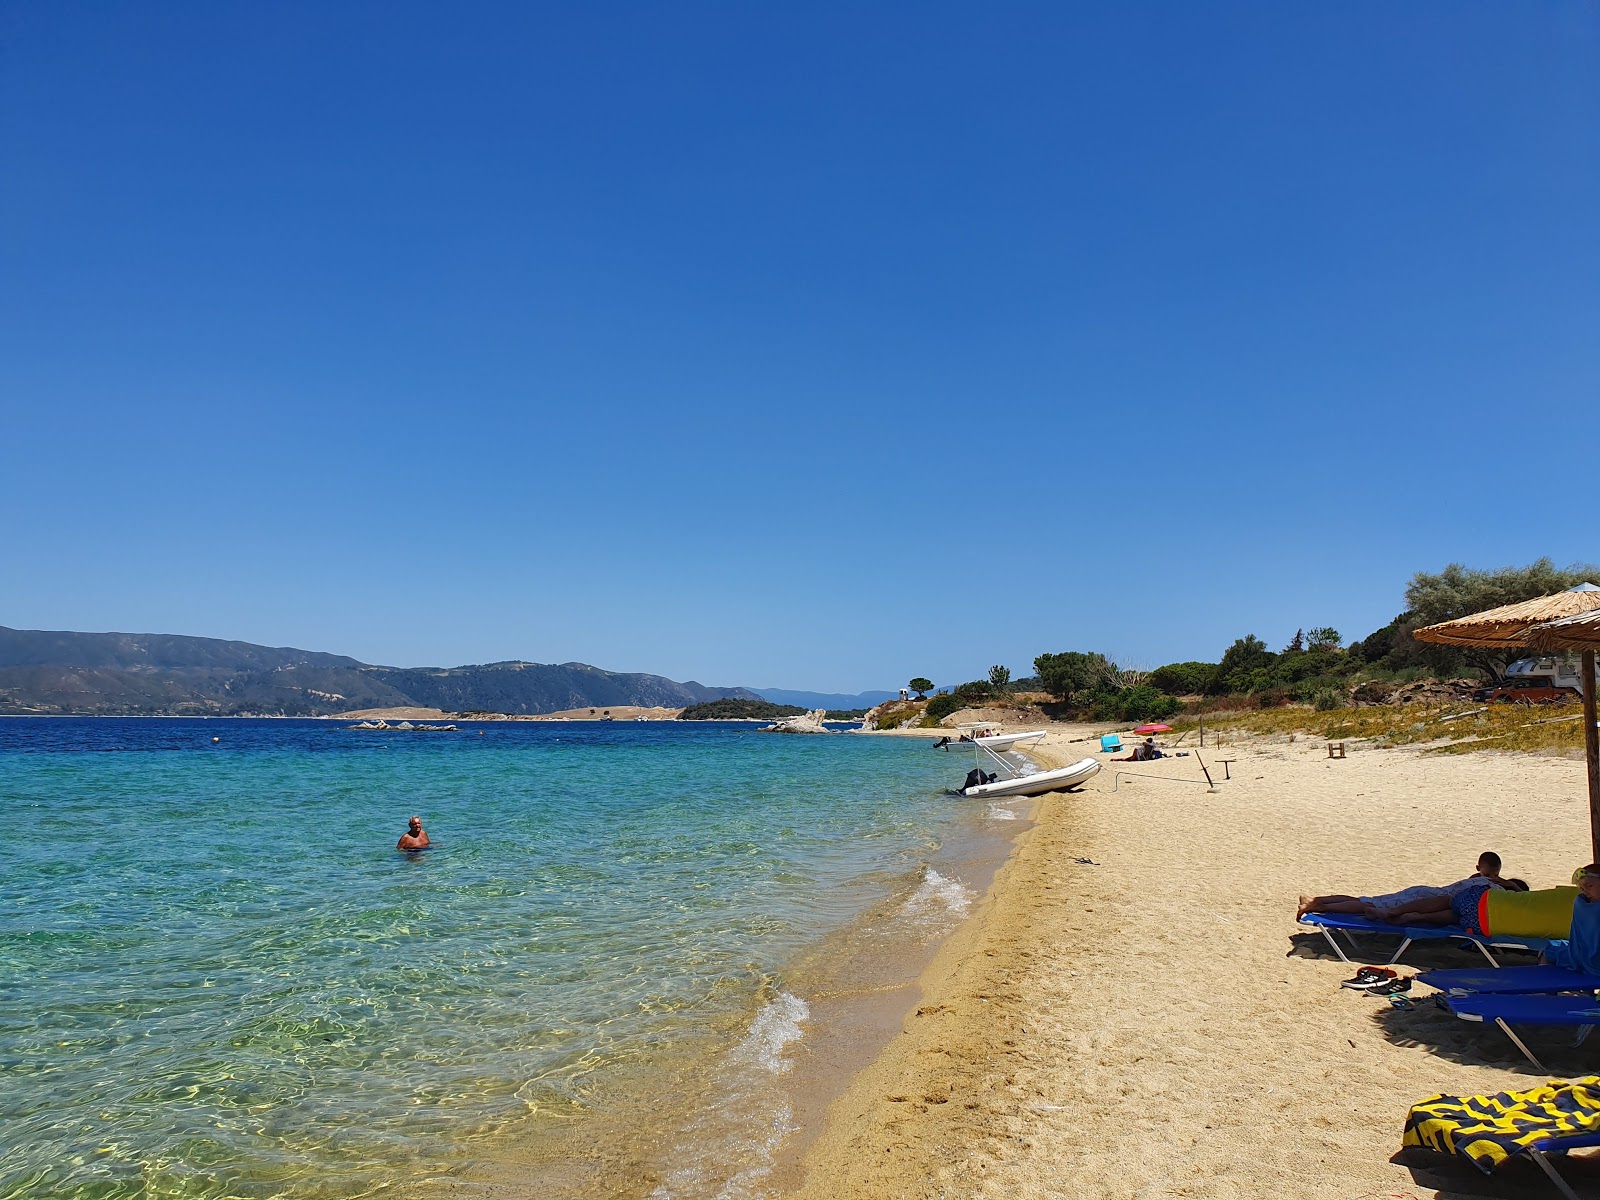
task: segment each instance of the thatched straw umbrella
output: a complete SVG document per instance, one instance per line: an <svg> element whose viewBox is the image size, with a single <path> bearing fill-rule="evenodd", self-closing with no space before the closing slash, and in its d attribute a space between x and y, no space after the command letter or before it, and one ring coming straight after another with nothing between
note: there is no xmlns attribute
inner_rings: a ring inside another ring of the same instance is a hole
<svg viewBox="0 0 1600 1200"><path fill-rule="evenodd" d="M1596 689L1595 648L1600 645L1600 588L1587 582L1565 592L1502 607L1415 630L1412 635L1421 641L1460 646L1514 649L1531 646L1541 650L1578 649L1582 651L1583 714L1594 861L1600 862L1600 733L1596 727Z"/></svg>

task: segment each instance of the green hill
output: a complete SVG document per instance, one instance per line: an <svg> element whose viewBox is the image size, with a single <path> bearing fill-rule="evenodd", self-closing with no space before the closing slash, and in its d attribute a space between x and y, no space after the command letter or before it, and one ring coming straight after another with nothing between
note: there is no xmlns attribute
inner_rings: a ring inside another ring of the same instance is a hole
<svg viewBox="0 0 1600 1200"><path fill-rule="evenodd" d="M777 704L757 699L727 698L686 707L680 715L679 720L745 720L750 719L773 720L782 717L802 714L807 710L794 706Z"/></svg>
<svg viewBox="0 0 1600 1200"><path fill-rule="evenodd" d="M610 672L583 663L543 664L519 661L452 667L401 668L371 665L345 656L183 635L57 632L0 628L0 714L156 715L256 715L321 716L359 709L413 706L456 712L475 710L527 715L587 707L680 707L728 698L755 699L756 693L744 688L716 688L647 674Z"/></svg>

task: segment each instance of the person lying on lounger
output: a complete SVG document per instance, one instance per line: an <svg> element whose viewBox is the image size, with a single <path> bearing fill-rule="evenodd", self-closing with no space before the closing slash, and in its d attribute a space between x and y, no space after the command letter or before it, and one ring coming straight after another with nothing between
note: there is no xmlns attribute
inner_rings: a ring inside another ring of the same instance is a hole
<svg viewBox="0 0 1600 1200"><path fill-rule="evenodd" d="M1444 886L1417 885L1391 894L1361 897L1341 894L1300 897L1296 919L1310 913L1331 913L1362 916L1372 919L1396 922L1399 914L1412 911L1423 901L1448 900L1462 891L1483 883L1504 888L1508 882L1501 877L1502 859L1493 851L1480 854L1474 875ZM1527 890L1525 883L1520 890Z"/></svg>
<svg viewBox="0 0 1600 1200"><path fill-rule="evenodd" d="M1414 901L1404 911L1376 918L1400 925L1459 925L1468 932L1481 934L1483 930L1479 923L1480 901L1484 893L1496 888L1525 892L1530 889L1524 881L1514 878L1506 879L1498 883L1481 877L1475 877L1466 881L1468 885L1449 895L1422 897Z"/></svg>

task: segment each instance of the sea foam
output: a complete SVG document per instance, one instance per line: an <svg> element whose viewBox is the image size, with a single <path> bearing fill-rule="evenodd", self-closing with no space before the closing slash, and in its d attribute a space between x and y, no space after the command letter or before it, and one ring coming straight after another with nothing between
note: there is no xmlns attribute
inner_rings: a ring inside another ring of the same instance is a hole
<svg viewBox="0 0 1600 1200"><path fill-rule="evenodd" d="M735 1062L756 1065L774 1073L785 1073L791 1064L782 1054L789 1045L803 1037L802 1023L810 1014L809 1006L801 999L788 993L779 992L755 1017L747 1034L731 1054Z"/></svg>
<svg viewBox="0 0 1600 1200"><path fill-rule="evenodd" d="M803 1037L802 1024L811 1014L805 1000L781 991L758 1010L742 1040L726 1055L719 1079L720 1104L703 1114L687 1130L686 1140L672 1156L672 1165L663 1182L650 1193L650 1200L686 1200L713 1195L717 1200L747 1200L761 1193L761 1184L770 1172L780 1143L797 1129L791 1107L771 1078L788 1072L791 1064L783 1055L786 1048ZM739 1164L731 1175L725 1174L730 1164Z"/></svg>
<svg viewBox="0 0 1600 1200"><path fill-rule="evenodd" d="M933 868L928 867L920 884L906 901L903 910L904 914L919 921L941 918L948 915L958 917L966 916L975 894L958 880L946 877Z"/></svg>

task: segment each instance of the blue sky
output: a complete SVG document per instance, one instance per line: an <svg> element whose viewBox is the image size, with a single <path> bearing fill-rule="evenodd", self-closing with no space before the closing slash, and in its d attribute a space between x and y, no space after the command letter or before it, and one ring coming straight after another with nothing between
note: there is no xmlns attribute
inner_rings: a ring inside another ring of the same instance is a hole
<svg viewBox="0 0 1600 1200"><path fill-rule="evenodd" d="M180 632L332 651L393 665L575 660L711 683L842 691L980 676L995 662L1023 675L1041 651L1098 648L1134 665L1215 656L1246 631L1281 646L1302 625L1362 636L1393 617L1415 570L1600 559L1593 482L1600 417L1600 6L1486 3L971 5L77 4L0 5L0 485L6 493L0 624L31 628Z"/></svg>

